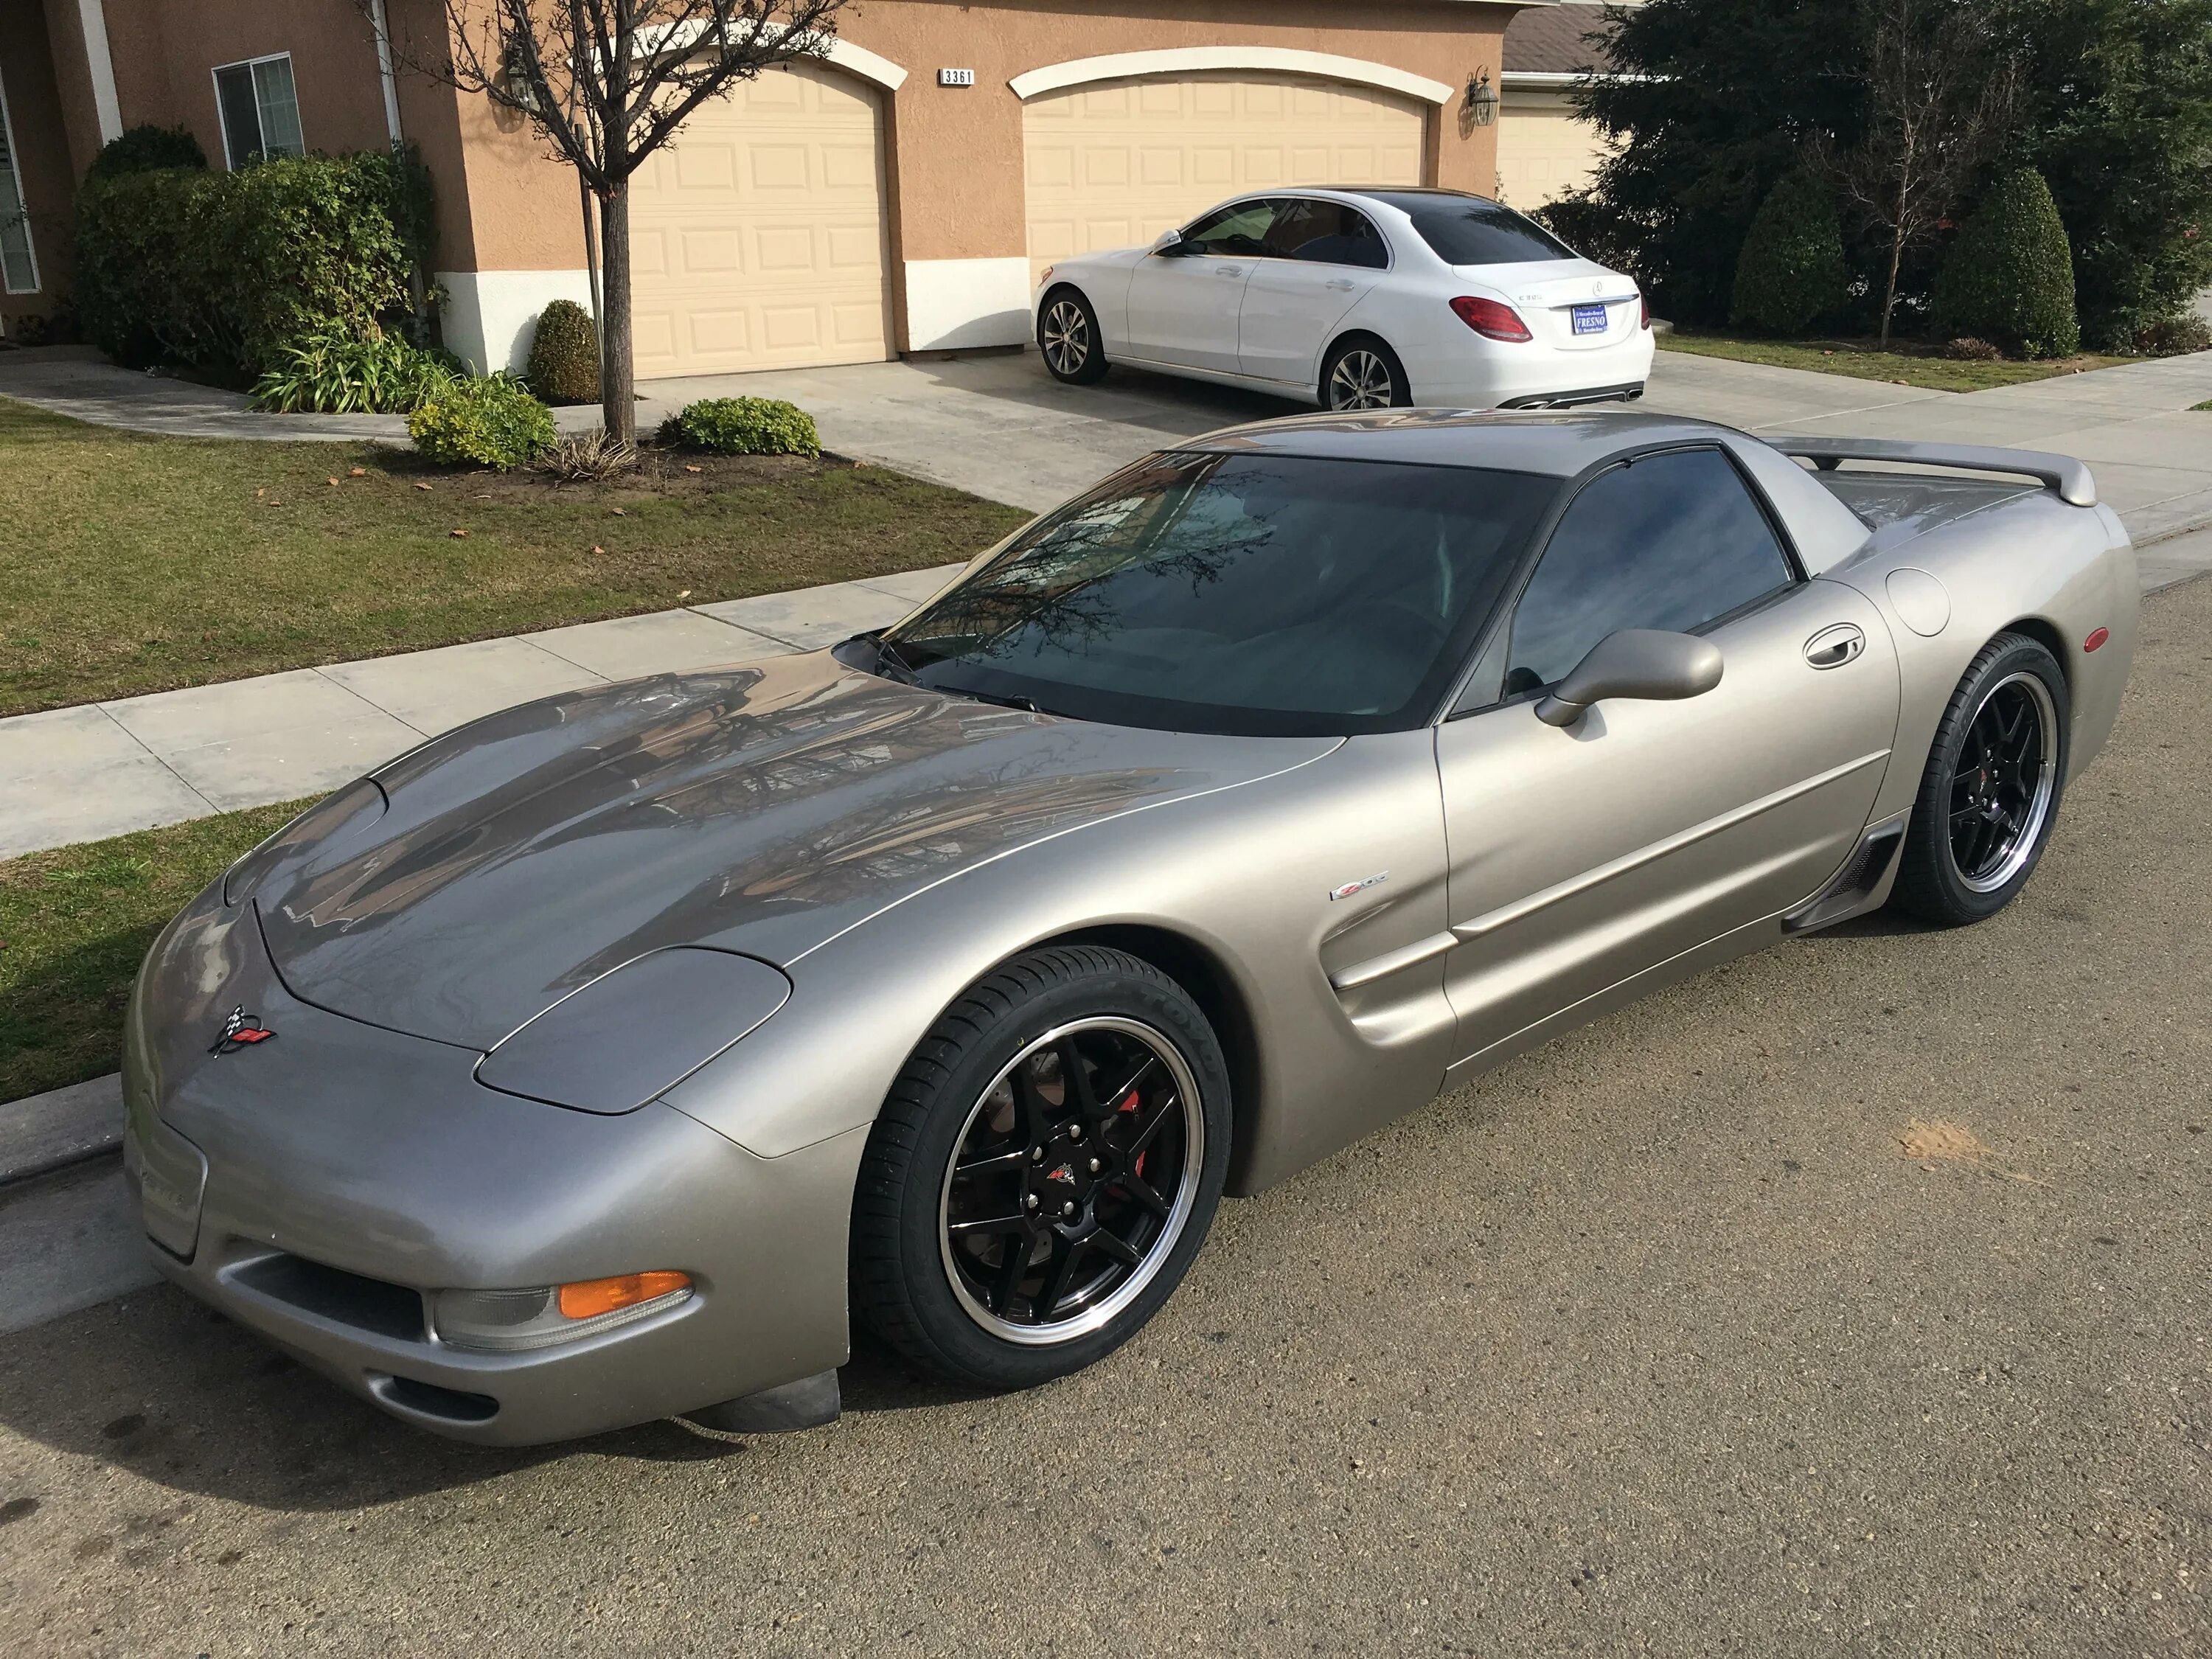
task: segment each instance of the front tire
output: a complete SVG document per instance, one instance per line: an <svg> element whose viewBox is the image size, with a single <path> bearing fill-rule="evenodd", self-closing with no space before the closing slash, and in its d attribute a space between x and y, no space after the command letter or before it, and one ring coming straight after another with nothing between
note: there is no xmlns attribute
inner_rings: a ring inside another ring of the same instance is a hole
<svg viewBox="0 0 2212 1659"><path fill-rule="evenodd" d="M1352 336L1335 345L1322 365L1319 390L1322 406L1334 412L1353 412L1412 404L1409 379L1398 356L1386 343L1371 336Z"/></svg>
<svg viewBox="0 0 2212 1659"><path fill-rule="evenodd" d="M1118 951L1076 945L1037 950L1006 964L963 993L918 1047L891 1091L864 1154L854 1212L851 1263L854 1308L872 1329L914 1364L952 1380L994 1390L1032 1387L1091 1364L1133 1336L1168 1299L1203 1243L1223 1188L1232 1122L1225 1066L1212 1030L1187 993L1151 965Z"/></svg>
<svg viewBox="0 0 2212 1659"><path fill-rule="evenodd" d="M2044 644L2021 635L2000 634L1978 654L1954 692L1933 742L1906 836L1894 896L1902 909L1941 926L1959 926L1984 920L2006 906L2027 883L2052 832L2063 793L2070 706L2063 670Z"/></svg>
<svg viewBox="0 0 2212 1659"><path fill-rule="evenodd" d="M1050 291L1039 308L1036 340L1048 371L1064 384L1091 385L1102 379L1109 368L1097 315L1087 299L1074 288L1062 287Z"/></svg>

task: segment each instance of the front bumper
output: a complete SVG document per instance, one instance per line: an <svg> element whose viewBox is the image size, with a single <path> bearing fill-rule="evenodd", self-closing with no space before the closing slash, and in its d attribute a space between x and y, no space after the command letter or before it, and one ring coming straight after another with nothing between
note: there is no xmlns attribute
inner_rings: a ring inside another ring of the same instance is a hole
<svg viewBox="0 0 2212 1659"><path fill-rule="evenodd" d="M297 1002L269 972L249 907L228 911L198 902L179 925L256 936L217 953L240 965L215 1000L255 1012L277 1038L218 1057L173 1039L198 989L158 944L134 996L127 1042L125 1168L144 1207L151 1257L163 1275L388 1413L454 1438L496 1445L553 1442L685 1413L823 1372L846 1358L845 1255L849 1201L866 1130L850 1131L775 1159L761 1158L665 1103L609 1118L506 1097L473 1081L474 1052L374 1028ZM426 1314L428 1291L550 1285L662 1267L689 1273L693 1293L660 1313L579 1340L520 1352L477 1352L440 1341Z"/></svg>

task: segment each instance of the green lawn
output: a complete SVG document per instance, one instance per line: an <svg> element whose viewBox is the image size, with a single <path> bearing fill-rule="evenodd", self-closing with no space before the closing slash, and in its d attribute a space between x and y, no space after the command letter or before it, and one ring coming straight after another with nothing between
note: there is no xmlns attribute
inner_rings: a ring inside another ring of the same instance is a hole
<svg viewBox="0 0 2212 1659"><path fill-rule="evenodd" d="M292 817L306 803L295 802L221 816L0 861L0 1101L16 1099L117 1070L122 1008L140 962L154 937L176 911L237 857Z"/></svg>
<svg viewBox="0 0 2212 1659"><path fill-rule="evenodd" d="M1790 341L1678 328L1656 337L1660 349L1906 385L1926 389L1963 392L2041 380L2131 361L2124 357L2088 354L2044 362L1954 360L1941 356L1939 347L1894 339L1887 351L1867 339L1816 339Z"/></svg>
<svg viewBox="0 0 2212 1659"><path fill-rule="evenodd" d="M979 551L1025 519L1019 511L877 468L787 458L662 457L648 477L609 484L555 488L539 475L439 472L393 448L155 438L86 425L0 400L0 715L511 634L531 629L941 564Z"/></svg>

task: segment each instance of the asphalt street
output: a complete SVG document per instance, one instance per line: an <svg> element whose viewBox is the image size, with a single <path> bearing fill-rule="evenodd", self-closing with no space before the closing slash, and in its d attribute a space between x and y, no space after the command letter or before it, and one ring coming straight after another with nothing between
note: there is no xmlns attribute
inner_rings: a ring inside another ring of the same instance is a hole
<svg viewBox="0 0 2212 1659"><path fill-rule="evenodd" d="M717 1440L668 1424L536 1454L458 1449L389 1423L170 1291L143 1291L0 1340L0 1650L25 1655L1346 1653L2203 1656L2212 1648L2212 580L2148 599L2146 641L2116 744L2069 794L2055 845L2021 902L1980 928L1939 934L1878 919L1717 970L1553 1045L1255 1200L1227 1203L1196 1271L1152 1329L1091 1373L1024 1397L963 1397L864 1352L848 1370L843 1422L787 1439Z"/></svg>

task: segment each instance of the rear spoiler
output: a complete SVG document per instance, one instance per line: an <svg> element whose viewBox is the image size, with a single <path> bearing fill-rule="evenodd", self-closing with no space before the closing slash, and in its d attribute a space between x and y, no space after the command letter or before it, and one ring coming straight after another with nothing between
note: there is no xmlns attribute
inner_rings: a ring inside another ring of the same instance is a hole
<svg viewBox="0 0 2212 1659"><path fill-rule="evenodd" d="M2096 506L2098 498L2092 472L2082 461L2059 454L2013 448L1899 440L1812 437L1774 437L1763 440L1785 455L1811 461L1822 471L1832 471L1844 461L1886 462L2020 475L2036 478L2069 504L2084 507Z"/></svg>

